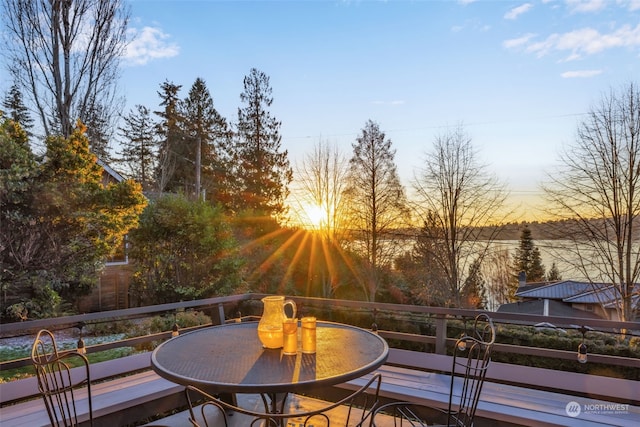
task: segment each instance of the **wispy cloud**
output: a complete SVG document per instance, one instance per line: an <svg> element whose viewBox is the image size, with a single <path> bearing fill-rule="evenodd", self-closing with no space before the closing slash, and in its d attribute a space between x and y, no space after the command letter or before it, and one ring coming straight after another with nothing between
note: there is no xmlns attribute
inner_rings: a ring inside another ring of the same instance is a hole
<svg viewBox="0 0 640 427"><path fill-rule="evenodd" d="M600 11L606 7L606 0L567 0L567 5L570 11L578 13L590 13Z"/></svg>
<svg viewBox="0 0 640 427"><path fill-rule="evenodd" d="M627 3L627 7L629 11L633 11L640 10L640 0L629 0Z"/></svg>
<svg viewBox="0 0 640 427"><path fill-rule="evenodd" d="M640 47L640 23L634 28L627 24L608 34L602 34L593 28L585 28L565 33L555 33L540 41L535 41L533 36L529 34L525 36L503 42L503 46L510 49L521 49L528 53L542 57L554 52L568 52L564 60L569 61L578 59L610 49L624 47Z"/></svg>
<svg viewBox="0 0 640 427"><path fill-rule="evenodd" d="M141 29L132 28L128 29L130 42L128 45L124 56L125 62L131 65L143 65L155 59L166 58L177 56L180 50L178 44L166 42L171 37L158 28L145 26Z"/></svg>
<svg viewBox="0 0 640 427"><path fill-rule="evenodd" d="M462 24L454 25L449 29L453 33L458 33L464 31L472 31L487 32L491 30L491 25L485 24L477 20L467 20Z"/></svg>
<svg viewBox="0 0 640 427"><path fill-rule="evenodd" d="M596 76L602 74L602 70L579 70L577 71L568 71L561 74L561 77L566 78L587 78Z"/></svg>
<svg viewBox="0 0 640 427"><path fill-rule="evenodd" d="M514 39L510 39L503 42L503 47L510 49L519 49L519 48L527 45L536 35L532 33L528 33L520 37Z"/></svg>
<svg viewBox="0 0 640 427"><path fill-rule="evenodd" d="M530 3L526 3L522 5L521 5L510 10L504 15L504 18L510 20L515 20L521 15L529 11L534 6Z"/></svg>

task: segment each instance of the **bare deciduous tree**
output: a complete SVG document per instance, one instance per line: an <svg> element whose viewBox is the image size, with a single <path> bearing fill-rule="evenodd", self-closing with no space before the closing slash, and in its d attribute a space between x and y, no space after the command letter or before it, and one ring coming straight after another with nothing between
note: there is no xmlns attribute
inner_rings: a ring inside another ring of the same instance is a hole
<svg viewBox="0 0 640 427"><path fill-rule="evenodd" d="M465 282L470 263L476 260L482 263L500 227L493 227L490 232L482 233L482 226L503 224L508 214L503 210L507 194L505 187L496 177L488 173L486 166L480 163L469 138L460 125L453 130L437 137L432 151L428 152L424 166L417 175L414 184L417 197L417 211L423 221L429 217L438 229L438 249L431 254L444 271L447 279L446 283L450 304L460 308Z"/></svg>
<svg viewBox="0 0 640 427"><path fill-rule="evenodd" d="M345 228L344 204L343 194L346 187L346 179L348 172L348 159L342 154L337 146L332 146L326 141L320 141L314 147L312 153L308 154L299 165L296 165L296 197L297 204L295 208L299 211L299 216L304 217L310 213L301 211L310 208L317 208L318 218L307 218L313 222L312 226L324 237L333 242L339 243Z"/></svg>
<svg viewBox="0 0 640 427"><path fill-rule="evenodd" d="M348 198L348 218L355 234L353 240L355 249L364 256L368 265L365 290L367 299L374 302L380 282L378 271L380 267L390 266L393 260L399 253L397 246L404 241L397 238L396 231L408 224L409 216L405 191L400 182L394 160L395 152L391 147L391 142L373 121L369 120L353 145L354 152L350 162L348 185L345 193Z"/></svg>
<svg viewBox="0 0 640 427"><path fill-rule="evenodd" d="M321 241L323 265L314 265L315 272L320 278L322 284L321 295L327 298L332 297L338 284L336 277L333 257L340 253L338 249L345 236L346 228L344 211L345 205L343 197L346 186L346 179L348 172L348 160L340 151L338 147L326 141L320 141L314 147L312 152L306 156L300 164L296 166L296 175L292 207L293 212L303 223L307 221Z"/></svg>
<svg viewBox="0 0 640 427"><path fill-rule="evenodd" d="M566 146L560 157L559 170L553 173L544 188L549 204L548 212L559 220L558 236L571 242L557 253L592 283L613 284L607 291L597 294L601 304L607 304L613 300L620 319L624 321L633 321L637 314L638 304L638 281L640 274L640 246L638 229L640 213L640 93L636 85L630 84L619 91L612 90L597 103L578 126L575 142Z"/></svg>
<svg viewBox="0 0 640 427"><path fill-rule="evenodd" d="M70 135L77 119L87 122L92 111L100 111L113 119L116 114L106 114L107 110L113 113L117 112L121 104L116 101L116 87L119 63L126 46L126 31L129 15L121 0L3 0L3 20L8 36L7 50L9 70L39 116L42 129L47 136L58 132L66 138Z"/></svg>

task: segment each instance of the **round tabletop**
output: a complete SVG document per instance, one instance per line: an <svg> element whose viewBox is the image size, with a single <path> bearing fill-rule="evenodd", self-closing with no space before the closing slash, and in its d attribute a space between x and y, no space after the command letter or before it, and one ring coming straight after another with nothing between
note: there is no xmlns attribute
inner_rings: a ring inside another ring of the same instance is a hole
<svg viewBox="0 0 640 427"><path fill-rule="evenodd" d="M315 386L339 384L359 377L376 369L386 361L388 354L388 346L385 340L368 330L348 325L318 321L317 326L317 350L315 354L304 354L299 351L296 355L283 355L281 349L264 349L257 335L257 322L234 323L206 328L182 334L164 342L153 351L151 359L152 367L160 376L182 385L192 385L216 392L247 393L299 392Z"/></svg>

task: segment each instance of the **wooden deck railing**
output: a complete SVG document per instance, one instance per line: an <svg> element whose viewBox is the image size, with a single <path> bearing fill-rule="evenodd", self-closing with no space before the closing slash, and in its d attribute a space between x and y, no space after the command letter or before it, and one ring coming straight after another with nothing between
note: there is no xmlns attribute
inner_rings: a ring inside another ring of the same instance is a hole
<svg viewBox="0 0 640 427"><path fill-rule="evenodd" d="M433 345L433 352L437 354L445 354L447 346L455 340L447 337L448 320L472 319L481 311L471 310L368 302L317 298L291 297L303 310L323 310L330 315L341 310L347 311L354 317L358 317L361 325L367 327L383 318L390 324L393 320L418 323L423 322L425 318L430 319L435 329L434 335L399 332L390 328L380 328L379 333L387 339ZM111 321L127 320L158 315L174 313L179 310L191 309L203 311L212 317L213 324L219 324L230 318L235 317L239 307L250 301L259 301L265 294L244 294L232 296L102 312L39 320L0 324L0 338L26 336L32 336L40 329L44 328L52 330L74 329L81 323L87 324ZM622 322L602 320L489 312L496 325L507 324L514 324L531 326L542 323L552 324L558 328L572 329L582 326L617 335L619 331L626 330L640 337L640 322ZM576 351L557 350L545 348L497 343L496 348L497 352L571 360L576 360ZM87 347L88 354L120 347L130 347L170 337L170 331L158 334L146 335ZM596 354L589 352L589 363L616 366L639 367L640 360L626 357ZM28 365L31 360L25 359L0 361L0 371ZM259 312L249 313L242 314L260 314ZM346 320L341 316L340 321Z"/></svg>
<svg viewBox="0 0 640 427"><path fill-rule="evenodd" d="M449 363L446 354L447 347L452 345L454 339L447 336L453 320L459 321L472 319L480 312L468 310L315 298L291 297L298 305L300 313L310 312L318 313L328 319L370 327L375 323L379 325L378 333L391 343L408 343L414 347L413 351L394 348L388 364L421 371L444 371ZM261 294L246 294L234 296L56 318L0 325L0 337L32 337L39 329L44 328L56 331L75 328L82 322L88 324L109 321L129 320L144 317L174 313L178 310L194 309L203 311L211 317L215 325L234 317L239 310L244 314L259 314ZM637 393L640 383L637 379L611 378L521 366L505 363L496 364L489 380L496 383L580 396L589 395L627 404L639 405L640 398ZM497 326L514 324L531 326L545 322L560 328L571 329L583 326L615 335L621 331L631 331L638 336L640 324L589 319L575 319L491 312L490 314ZM495 348L497 353L526 355L576 361L576 352L498 343ZM28 380L21 380L20 384L0 384L0 406L31 398L38 392ZM86 347L89 354L120 347L129 347L169 338L170 331ZM616 366L640 370L640 359L589 353L588 363L607 367ZM133 366L139 371L140 366L123 362L113 363L101 374L102 380L124 374ZM0 362L1 371L31 364L29 358ZM400 332L393 326L400 323L415 325L415 332ZM600 394L594 395L594 386ZM6 392L11 386L11 393Z"/></svg>

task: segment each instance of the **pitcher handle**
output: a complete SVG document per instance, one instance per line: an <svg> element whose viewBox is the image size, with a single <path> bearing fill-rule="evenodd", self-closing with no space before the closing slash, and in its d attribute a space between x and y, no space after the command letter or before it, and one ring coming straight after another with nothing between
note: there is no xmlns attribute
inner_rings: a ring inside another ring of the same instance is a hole
<svg viewBox="0 0 640 427"><path fill-rule="evenodd" d="M286 318L286 311L284 311L284 307L287 305L291 305L292 311L292 316L291 318L295 319L297 314L297 307L294 301L292 300L286 300L283 305L283 311Z"/></svg>

